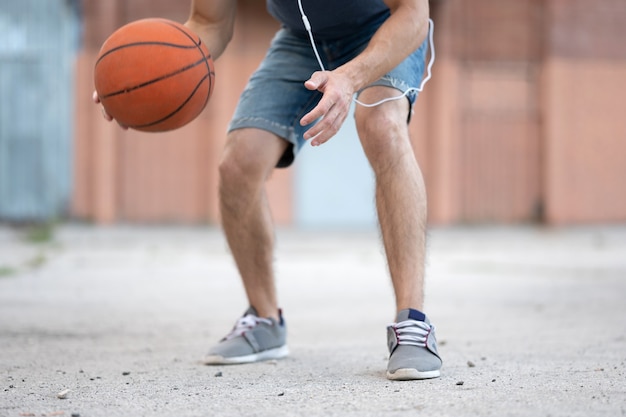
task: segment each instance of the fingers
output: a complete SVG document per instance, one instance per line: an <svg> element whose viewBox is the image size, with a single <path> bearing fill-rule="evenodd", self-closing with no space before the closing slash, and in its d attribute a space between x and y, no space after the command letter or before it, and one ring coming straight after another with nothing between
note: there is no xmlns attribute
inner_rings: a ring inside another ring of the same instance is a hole
<svg viewBox="0 0 626 417"><path fill-rule="evenodd" d="M302 117L300 122L302 126L306 126L325 116L329 114L331 110L335 107L335 104L330 97L323 96L318 105L314 108L308 113ZM304 135L305 139L309 139L316 135L310 134L311 130L310 130Z"/></svg>
<svg viewBox="0 0 626 417"><path fill-rule="evenodd" d="M105 107L101 107L101 113L103 117L103 118L110 122L111 121L113 120L112 116L109 115L104 108Z"/></svg>
<svg viewBox="0 0 626 417"><path fill-rule="evenodd" d="M300 122L302 126L305 126L312 123L319 118L325 115L330 109L333 103L324 95L319 104L310 112L303 117ZM318 71L312 74L311 78L304 83L306 88L313 91L317 90L324 93L328 80L328 76L326 72ZM308 140L310 137L304 137Z"/></svg>
<svg viewBox="0 0 626 417"><path fill-rule="evenodd" d="M108 121L113 121L113 117L106 112L105 108L101 105L101 113L104 119ZM97 91L94 90L92 96L92 100L97 104L101 104L101 101L98 95ZM126 127L120 124L120 125L123 129L127 129Z"/></svg>
<svg viewBox="0 0 626 417"><path fill-rule="evenodd" d="M304 133L304 138L307 140L311 139L311 146L318 146L326 142L334 136L338 132L347 116L349 106L348 106L341 102L337 103L321 103L308 114L304 117L320 112L322 113L321 120L310 129ZM317 118L312 119L316 120Z"/></svg>
<svg viewBox="0 0 626 417"><path fill-rule="evenodd" d="M108 114L103 106L101 106L101 111L102 115L107 121L111 121L114 119ZM101 104L101 101L97 92L97 91L94 90L92 96L92 100L97 104Z"/></svg>
<svg viewBox="0 0 626 417"><path fill-rule="evenodd" d="M312 74L311 78L305 82L305 87L310 90L319 90L323 89L328 81L328 72L324 71L317 71Z"/></svg>
<svg viewBox="0 0 626 417"><path fill-rule="evenodd" d="M92 95L92 99L94 103L99 104L101 105L100 107L101 113L104 119L110 122L114 120L114 118L109 114L107 112L105 108L101 104L101 101L98 95L97 91L94 91ZM118 121L117 120L118 125L124 130L128 130L128 127L122 124Z"/></svg>
<svg viewBox="0 0 626 417"><path fill-rule="evenodd" d="M338 131L346 118L349 110L351 95L350 91L343 82L336 77L332 78L332 73L327 71L317 71L305 83L305 87L310 90L317 90L323 93L322 98L316 107L301 118L300 122L302 126L308 125L319 119L317 124L303 134L306 141L312 138L311 145L318 146L324 143L334 136Z"/></svg>

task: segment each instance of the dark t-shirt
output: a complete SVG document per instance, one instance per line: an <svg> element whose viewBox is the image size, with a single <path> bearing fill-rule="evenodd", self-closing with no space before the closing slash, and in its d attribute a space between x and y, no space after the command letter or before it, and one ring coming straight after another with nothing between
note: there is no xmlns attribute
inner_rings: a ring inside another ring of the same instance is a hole
<svg viewBox="0 0 626 417"><path fill-rule="evenodd" d="M316 39L336 39L352 34L365 24L389 14L389 9L382 0L301 0L304 12L308 18L314 35ZM270 14L276 18L285 27L299 34L306 35L306 30L303 23L298 5L298 0L267 0L267 8Z"/></svg>

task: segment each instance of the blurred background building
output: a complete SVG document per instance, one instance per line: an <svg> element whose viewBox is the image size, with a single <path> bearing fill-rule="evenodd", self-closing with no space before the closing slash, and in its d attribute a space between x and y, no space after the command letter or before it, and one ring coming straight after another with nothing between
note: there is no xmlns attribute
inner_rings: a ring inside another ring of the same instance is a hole
<svg viewBox="0 0 626 417"><path fill-rule="evenodd" d="M437 55L432 79L420 97L411 124L414 148L427 182L430 224L489 223L523 223L572 224L626 221L626 68L626 1L620 0L430 0ZM189 0L0 0L0 220L14 222L47 220L53 218L85 220L98 223L217 223L217 167L227 124L245 82L260 61L278 24L265 12L265 1L240 0L235 36L226 53L216 63L216 87L208 107L198 119L180 130L156 135L123 130L105 121L91 100L93 66L101 44L119 26L144 17L164 17L183 22L188 16ZM306 148L292 168L278 171L268 184L276 223L306 227L346 226L367 227L374 225L373 180L350 118L338 136L320 148Z"/></svg>

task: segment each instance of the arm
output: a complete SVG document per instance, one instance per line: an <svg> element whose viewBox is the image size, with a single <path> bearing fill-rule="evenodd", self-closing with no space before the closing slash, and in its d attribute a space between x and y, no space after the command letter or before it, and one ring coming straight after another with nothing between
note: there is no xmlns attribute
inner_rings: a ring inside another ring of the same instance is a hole
<svg viewBox="0 0 626 417"><path fill-rule="evenodd" d="M185 25L200 36L212 55L213 59L217 59L223 52L233 36L237 2L236 0L191 0L191 7L190 16Z"/></svg>
<svg viewBox="0 0 626 417"><path fill-rule="evenodd" d="M318 106L300 120L302 125L310 124L318 118L324 116L321 121L304 134L306 139L314 138L312 145L318 146L330 139L340 128L348 113L353 94L378 79L396 66L421 45L428 33L428 17L429 13L428 0L384 0L391 11L391 15L375 33L365 50L354 59L333 71L315 72L305 84L306 89L322 91L323 96Z"/></svg>

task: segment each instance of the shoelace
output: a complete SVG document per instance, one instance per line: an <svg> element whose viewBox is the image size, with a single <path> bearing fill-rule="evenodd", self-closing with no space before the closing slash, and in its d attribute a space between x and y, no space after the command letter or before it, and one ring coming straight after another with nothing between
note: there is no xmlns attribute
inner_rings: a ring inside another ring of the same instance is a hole
<svg viewBox="0 0 626 417"><path fill-rule="evenodd" d="M265 318L261 318L250 314L248 314L238 320L231 332L226 336L225 335L224 340L228 340L237 337L241 335L247 331L253 328L260 323L271 325L273 324L271 320Z"/></svg>
<svg viewBox="0 0 626 417"><path fill-rule="evenodd" d="M427 338L434 326L421 321L411 320L407 320L389 325L395 330L397 340L399 345L411 345L421 347L426 347Z"/></svg>

